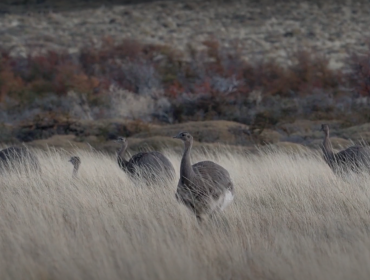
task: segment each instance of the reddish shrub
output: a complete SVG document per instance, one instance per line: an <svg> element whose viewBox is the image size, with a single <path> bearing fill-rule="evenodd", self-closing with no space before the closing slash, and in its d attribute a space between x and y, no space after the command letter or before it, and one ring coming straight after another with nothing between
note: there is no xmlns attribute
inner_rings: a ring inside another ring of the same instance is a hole
<svg viewBox="0 0 370 280"><path fill-rule="evenodd" d="M24 83L20 77L15 76L15 74L9 69L5 68L0 71L0 102L2 102L7 94L11 96L15 95L19 95L24 89Z"/></svg>
<svg viewBox="0 0 370 280"><path fill-rule="evenodd" d="M370 95L370 52L366 55L353 55L349 64L352 70L350 75L343 75L341 71L330 69L326 58L305 50L290 54L290 64L284 67L272 59L253 63L246 61L241 52L243 48L240 42L234 41L229 48L223 47L214 37L204 41L205 50L189 49L190 56L186 61L182 53L167 45L144 44L128 39L116 43L111 36L102 39L100 47L95 47L91 44L82 49L79 55L73 56L68 54L51 51L26 58L12 57L7 50L0 50L0 103L8 94L16 99L31 100L49 92L64 95L70 90L87 94L90 101L96 97L96 93L103 95L105 90L114 85L139 94L149 94L154 91L163 92L172 106L175 120L218 118L229 116L235 105L244 110L239 116L246 112L243 106L250 106L262 100L293 96L307 98L317 91L326 96L328 92L336 94L344 86L355 86L360 95ZM262 92L256 100L251 103L255 91Z"/></svg>
<svg viewBox="0 0 370 280"><path fill-rule="evenodd" d="M180 93L184 92L184 89L177 79L173 83L168 86L166 92L168 97L171 98L177 98Z"/></svg>
<svg viewBox="0 0 370 280"><path fill-rule="evenodd" d="M315 88L326 89L332 89L338 87L342 81L342 76L341 71L333 70L329 68L329 60L323 56L318 55L311 52L305 51L300 51L295 53L293 57L293 65L289 69L290 81L292 84L292 89L298 92L307 93Z"/></svg>
<svg viewBox="0 0 370 280"><path fill-rule="evenodd" d="M351 72L348 75L348 77L351 85L355 88L357 93L361 96L370 96L370 44L369 46L369 51L365 54L360 55L358 54L352 54L349 62Z"/></svg>

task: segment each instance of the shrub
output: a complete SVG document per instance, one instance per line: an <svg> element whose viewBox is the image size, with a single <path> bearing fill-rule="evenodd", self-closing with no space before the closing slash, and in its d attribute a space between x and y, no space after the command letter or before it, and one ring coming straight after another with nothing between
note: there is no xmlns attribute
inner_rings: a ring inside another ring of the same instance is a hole
<svg viewBox="0 0 370 280"><path fill-rule="evenodd" d="M350 72L348 73L348 77L351 84L354 88L358 96L370 96L370 42L369 44L369 48L367 53L363 54L354 54L356 53L351 54L349 62Z"/></svg>
<svg viewBox="0 0 370 280"><path fill-rule="evenodd" d="M345 89L353 88L358 96L368 96L370 92L370 51L366 54L353 54L347 64L351 71L347 74L343 74L343 70L334 70L330 68L327 58L307 49L291 52L286 66L270 59L252 62L245 59L241 51L243 47L239 41L230 42L229 47L224 47L214 38L209 38L203 42L204 49L195 49L188 46L188 56L167 45L145 44L129 39L117 42L110 37L104 37L99 47L85 46L78 55L71 55L66 52L49 51L24 58L10 56L8 50L0 50L0 102L5 103L5 99L14 108L18 106L18 111L30 108L38 100L57 95L62 103L72 102L67 94L72 92L85 98L91 118L120 117L149 121L178 122L189 120L228 119L253 124L256 118L268 111L273 115L274 119L285 118L292 114L302 117L311 117L313 111L332 116L343 112L343 105L358 103L343 101L345 97L353 98L353 92ZM321 104L323 99L327 104Z"/></svg>

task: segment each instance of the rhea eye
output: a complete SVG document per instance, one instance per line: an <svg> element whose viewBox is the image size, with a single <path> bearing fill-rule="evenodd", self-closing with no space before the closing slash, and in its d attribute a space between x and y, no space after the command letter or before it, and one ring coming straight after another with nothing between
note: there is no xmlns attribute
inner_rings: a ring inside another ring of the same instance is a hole
<svg viewBox="0 0 370 280"><path fill-rule="evenodd" d="M183 137L186 135L183 133L180 135Z"/></svg>

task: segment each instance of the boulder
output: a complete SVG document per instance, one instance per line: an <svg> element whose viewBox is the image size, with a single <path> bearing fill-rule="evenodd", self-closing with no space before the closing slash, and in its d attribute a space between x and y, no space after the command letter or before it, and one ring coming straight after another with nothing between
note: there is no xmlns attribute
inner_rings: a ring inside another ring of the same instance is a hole
<svg viewBox="0 0 370 280"><path fill-rule="evenodd" d="M138 133L132 136L135 138L145 138L155 136L161 136L172 137L183 131L186 131L192 134L195 140L204 143L220 143L232 145L252 145L253 143L249 134L248 126L240 123L229 121L215 121L187 122L178 124L161 126L162 127L153 127L148 129L148 131Z"/></svg>

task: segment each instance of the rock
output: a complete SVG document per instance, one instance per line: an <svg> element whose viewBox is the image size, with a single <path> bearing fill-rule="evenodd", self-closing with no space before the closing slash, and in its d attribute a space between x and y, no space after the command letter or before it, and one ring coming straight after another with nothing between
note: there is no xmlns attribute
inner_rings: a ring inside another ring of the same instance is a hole
<svg viewBox="0 0 370 280"><path fill-rule="evenodd" d="M14 130L15 137L20 141L25 142L50 138L54 135L65 135L72 134L81 138L85 138L89 136L93 136L97 137L102 141L118 138L116 136L130 136L139 132L146 131L150 128L156 128L157 126L148 124L140 121L123 120L117 119L87 120L78 120L59 118L55 116L50 118L37 118L42 121L35 120L23 123L18 128Z"/></svg>
<svg viewBox="0 0 370 280"><path fill-rule="evenodd" d="M331 142L333 149L339 151L347 148L353 145L353 142L350 141L342 138L334 137L330 137ZM323 139L315 139L308 144L308 147L315 149L321 149L321 146L323 142Z"/></svg>
<svg viewBox="0 0 370 280"><path fill-rule="evenodd" d="M201 122L189 122L178 124L162 126L163 127L151 128L146 131L133 135L133 138L144 138L152 136L163 136L172 137L176 135L182 131L186 131L192 134L195 140L205 143L214 143L216 142L225 144L236 145L245 145L252 144L250 137L248 134L248 126L239 123L228 121L205 121Z"/></svg>
<svg viewBox="0 0 370 280"><path fill-rule="evenodd" d="M370 123L367 123L360 125L338 130L337 134L345 138L350 139L356 142L356 143L360 143L369 145L370 143Z"/></svg>
<svg viewBox="0 0 370 280"><path fill-rule="evenodd" d="M76 136L72 135L55 135L47 139L37 140L31 141L33 142L28 143L29 146L42 149L46 149L49 147L62 148L68 150L75 148L84 149L88 149L89 147L86 143L76 142Z"/></svg>
<svg viewBox="0 0 370 280"><path fill-rule="evenodd" d="M271 146L279 151L281 151L289 153L302 153L306 154L310 152L310 148L307 147L300 144L288 142L279 142L272 145Z"/></svg>
<svg viewBox="0 0 370 280"><path fill-rule="evenodd" d="M146 138L145 139L133 138L128 138L130 150L138 152L141 151L147 151L158 150L158 151L166 149L182 148L183 147L183 143L182 142L177 140L170 137L156 136L152 137Z"/></svg>
<svg viewBox="0 0 370 280"><path fill-rule="evenodd" d="M289 123L278 123L275 128L280 131L284 135L281 140L283 141L287 141L299 143L304 143L313 139L322 139L323 135L322 131L320 130L321 124L325 123L328 124L335 136L335 132L339 127L343 126L343 121L339 120L319 120L315 121L309 120L304 120L298 119L293 122Z"/></svg>
<svg viewBox="0 0 370 280"><path fill-rule="evenodd" d="M14 127L12 126L0 123L0 143L4 143L17 142L16 138L14 136Z"/></svg>
<svg viewBox="0 0 370 280"><path fill-rule="evenodd" d="M272 144L276 143L280 141L281 137L280 133L274 130L270 129L264 129L260 135L259 134L260 142L263 144Z"/></svg>

